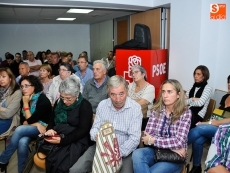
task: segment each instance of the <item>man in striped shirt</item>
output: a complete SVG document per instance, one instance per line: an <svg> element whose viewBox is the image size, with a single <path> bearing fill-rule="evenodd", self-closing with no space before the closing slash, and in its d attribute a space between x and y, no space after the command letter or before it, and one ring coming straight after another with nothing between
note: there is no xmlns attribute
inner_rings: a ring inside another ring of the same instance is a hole
<svg viewBox="0 0 230 173"><path fill-rule="evenodd" d="M109 122L113 125L118 142L119 146L120 154L122 157L122 161L123 163L121 168L120 173L133 173L133 170L131 154L137 147L140 140L141 132L142 114L140 105L130 98L128 96L128 86L124 78L116 75L110 78L108 82L108 92L109 98L104 100L100 102L97 108L95 120L90 132L91 140L96 141L97 139L97 135L101 127L104 123ZM72 168L70 168L70 173L76 173L91 172L92 168L93 160L96 148L96 144L92 145L78 161L74 164Z"/></svg>

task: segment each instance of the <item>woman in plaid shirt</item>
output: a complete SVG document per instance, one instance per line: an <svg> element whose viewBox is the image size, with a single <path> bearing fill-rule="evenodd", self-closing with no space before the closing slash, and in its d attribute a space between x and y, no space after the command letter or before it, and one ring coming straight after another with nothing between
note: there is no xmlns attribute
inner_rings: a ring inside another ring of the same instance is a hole
<svg viewBox="0 0 230 173"><path fill-rule="evenodd" d="M154 150L152 147L164 148L165 149L170 149L178 154L183 157L186 157L187 149L187 137L189 130L191 122L191 111L186 107L185 102L185 98L184 91L181 85L178 81L173 79L169 79L164 82L161 87L161 91L160 96L155 104L152 109L152 113L147 124L144 134L146 135L142 139L145 145L149 145L149 147L141 148L134 151L132 156L133 162L134 172L137 173L180 173L184 164L181 164L169 162L154 162Z"/></svg>

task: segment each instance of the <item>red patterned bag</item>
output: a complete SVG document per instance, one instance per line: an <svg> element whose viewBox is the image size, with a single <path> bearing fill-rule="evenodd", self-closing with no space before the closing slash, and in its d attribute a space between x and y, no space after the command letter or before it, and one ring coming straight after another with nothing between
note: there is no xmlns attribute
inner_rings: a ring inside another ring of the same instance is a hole
<svg viewBox="0 0 230 173"><path fill-rule="evenodd" d="M121 159L119 148L118 141L115 135L114 130L114 129L111 123L104 123L106 124L102 125L98 134L97 142L96 143L96 151L94 156L93 165L93 169L92 173L100 173L104 172L109 173L119 173L120 168L121 170L122 162L122 157Z"/></svg>

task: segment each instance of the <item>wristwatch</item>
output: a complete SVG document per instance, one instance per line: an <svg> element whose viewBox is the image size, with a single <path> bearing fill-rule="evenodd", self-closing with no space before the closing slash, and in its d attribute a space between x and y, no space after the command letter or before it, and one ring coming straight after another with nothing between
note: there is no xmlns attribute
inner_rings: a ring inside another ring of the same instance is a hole
<svg viewBox="0 0 230 173"><path fill-rule="evenodd" d="M151 135L148 140L148 145L152 145L151 142L151 137L152 139Z"/></svg>

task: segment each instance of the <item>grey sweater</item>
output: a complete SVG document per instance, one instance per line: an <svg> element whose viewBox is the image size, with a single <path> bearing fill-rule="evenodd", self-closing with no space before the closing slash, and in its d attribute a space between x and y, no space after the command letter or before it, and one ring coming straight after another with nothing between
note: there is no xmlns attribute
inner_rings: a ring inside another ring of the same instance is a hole
<svg viewBox="0 0 230 173"><path fill-rule="evenodd" d="M107 75L104 82L98 89L96 86L94 82L94 78L88 80L85 85L83 92L83 97L88 100L91 104L93 109L93 113L96 113L96 109L99 103L103 100L108 98L108 96L107 83L109 78Z"/></svg>

